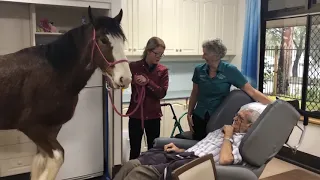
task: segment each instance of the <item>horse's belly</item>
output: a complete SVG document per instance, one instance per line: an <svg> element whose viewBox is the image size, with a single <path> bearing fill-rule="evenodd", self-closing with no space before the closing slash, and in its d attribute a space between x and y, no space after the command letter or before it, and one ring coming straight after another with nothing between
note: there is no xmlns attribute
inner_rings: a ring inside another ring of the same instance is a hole
<svg viewBox="0 0 320 180"><path fill-rule="evenodd" d="M11 104L7 104L5 107L2 103L0 106L0 129L15 129L17 128L17 124L19 124L19 120L21 117L21 110L19 105L14 106Z"/></svg>
<svg viewBox="0 0 320 180"><path fill-rule="evenodd" d="M0 116L0 130L3 130L16 129L13 124L14 123L8 122L8 119L2 118Z"/></svg>

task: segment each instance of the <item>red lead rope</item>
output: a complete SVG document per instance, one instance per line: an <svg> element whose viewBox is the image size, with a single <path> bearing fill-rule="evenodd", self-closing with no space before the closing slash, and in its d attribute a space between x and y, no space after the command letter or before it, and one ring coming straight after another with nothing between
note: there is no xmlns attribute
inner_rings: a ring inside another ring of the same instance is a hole
<svg viewBox="0 0 320 180"><path fill-rule="evenodd" d="M137 79L134 79L136 85L135 88L137 92L137 93L134 97L134 102L137 103L137 104L135 108L132 112L125 114L125 115L120 113L116 108L112 101L111 102L112 106L114 110L118 115L122 117L126 117L130 116L135 113L138 109L140 106L141 115L140 113L141 121L141 126L143 130L144 128L144 120L143 107L145 96L145 91L146 91L145 87L147 83L140 83L135 80ZM113 100L112 95L111 97L111 93L108 89L108 92L110 100L112 100Z"/></svg>
<svg viewBox="0 0 320 180"><path fill-rule="evenodd" d="M134 101L138 104L137 105L133 111L124 115L122 114L118 111L113 103L113 99L111 95L111 93L108 88L108 92L111 103L114 110L118 115L122 117L126 117L130 116L137 111L137 110L140 106L141 112L141 121L142 129L144 129L144 123L143 108L143 104L145 97L145 87L147 83L140 83L135 79L134 79L136 86L137 95L134 97ZM98 50L98 51L105 61L107 63L108 67L113 66L116 64L124 62L128 62L129 61L125 59L121 60L118 60L111 63L107 61L107 60L104 56L96 41L96 33L94 28L93 31L93 38L92 36L93 45L91 51L91 58L93 61L94 50L96 46ZM146 75L145 78L147 79Z"/></svg>

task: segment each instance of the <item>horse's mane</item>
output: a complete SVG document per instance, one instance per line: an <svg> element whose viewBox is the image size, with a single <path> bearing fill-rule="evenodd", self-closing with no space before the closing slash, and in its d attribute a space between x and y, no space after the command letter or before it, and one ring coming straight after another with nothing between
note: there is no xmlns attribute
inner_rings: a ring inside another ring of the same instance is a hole
<svg viewBox="0 0 320 180"><path fill-rule="evenodd" d="M120 38L124 41L126 41L127 40L125 35L120 24L119 24L113 19L109 17L103 16L96 18L95 22L95 26L97 29L104 28L105 28L106 33L111 35L111 36Z"/></svg>
<svg viewBox="0 0 320 180"><path fill-rule="evenodd" d="M56 40L48 44L43 46L44 53L46 58L52 66L56 69L61 70L65 70L72 66L74 62L75 61L82 55L80 51L81 51L81 45L86 46L82 43L88 43L89 41L88 39L87 42L83 41L86 36L85 31L88 26L84 25L81 26L73 29L64 34ZM81 41L83 38L82 42Z"/></svg>
<svg viewBox="0 0 320 180"><path fill-rule="evenodd" d="M39 49L44 53L46 58L49 62L55 69L64 71L68 69L73 66L76 60L80 59L84 52L82 52L84 47L89 43L90 39L87 38L89 34L86 34L87 30L91 25L87 24L73 29L64 34L54 41L45 45L40 46ZM111 35L111 36L120 38L124 41L127 41L123 31L121 27L114 19L109 17L102 16L97 18L94 23L97 30L101 28L104 29L106 33Z"/></svg>

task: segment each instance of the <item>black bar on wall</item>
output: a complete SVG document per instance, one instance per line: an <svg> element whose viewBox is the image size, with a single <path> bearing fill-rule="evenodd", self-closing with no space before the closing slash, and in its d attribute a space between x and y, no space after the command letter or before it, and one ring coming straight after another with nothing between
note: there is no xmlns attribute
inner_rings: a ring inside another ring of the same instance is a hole
<svg viewBox="0 0 320 180"><path fill-rule="evenodd" d="M306 21L306 33L305 48L304 65L303 75L302 90L301 108L301 109L306 110L306 103L307 95L308 79L309 61L310 38L310 34L312 23L311 18L313 17L308 15Z"/></svg>
<svg viewBox="0 0 320 180"><path fill-rule="evenodd" d="M260 27L260 52L259 73L258 90L261 92L263 92L264 70L264 63L265 49L265 45L266 27L266 22L265 17L266 13L268 10L268 1L264 1L266 0L262 1L261 2L261 6Z"/></svg>
<svg viewBox="0 0 320 180"><path fill-rule="evenodd" d="M308 4L308 9L310 9L313 4L317 4L317 0L306 0Z"/></svg>
<svg viewBox="0 0 320 180"><path fill-rule="evenodd" d="M276 158L277 158L290 163L308 170L318 174L320 174L320 164L319 162L320 158L316 156L315 156L298 150L295 155L290 148L283 146L283 147L278 153L276 156Z"/></svg>

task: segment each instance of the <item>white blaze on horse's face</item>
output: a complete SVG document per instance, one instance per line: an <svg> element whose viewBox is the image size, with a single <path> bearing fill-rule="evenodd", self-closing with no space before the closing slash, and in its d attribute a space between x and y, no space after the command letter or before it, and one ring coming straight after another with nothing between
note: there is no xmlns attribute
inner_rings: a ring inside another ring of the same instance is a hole
<svg viewBox="0 0 320 180"><path fill-rule="evenodd" d="M112 79L114 84L112 85L115 87L119 87L128 88L132 80L132 76L129 65L127 62L121 62L114 65L116 66L113 69L113 75ZM120 38L115 37L110 35L106 35L109 40L110 43L113 48L113 56L115 60L115 61L122 60L127 60L127 58L124 51L124 41Z"/></svg>

